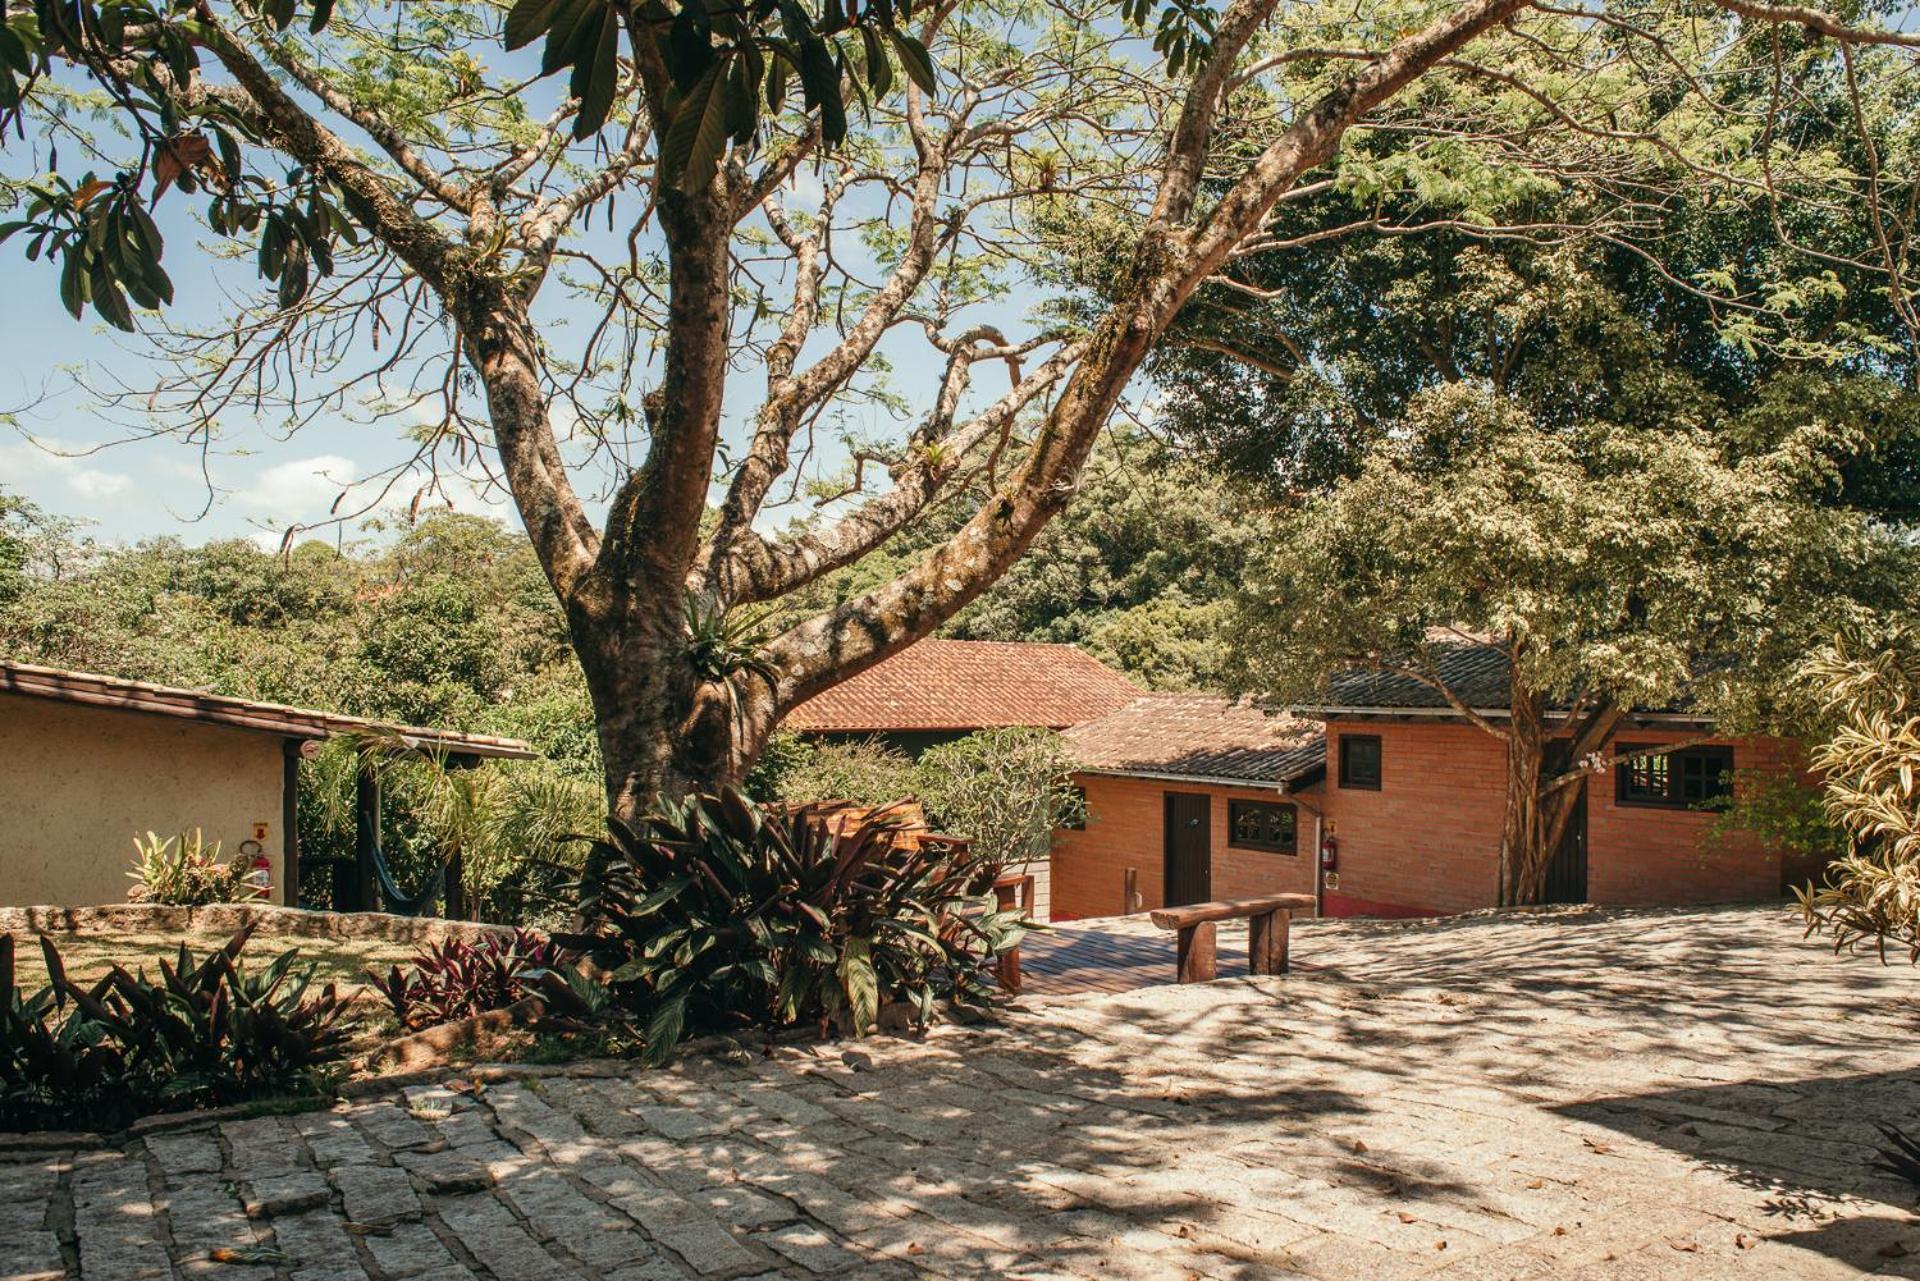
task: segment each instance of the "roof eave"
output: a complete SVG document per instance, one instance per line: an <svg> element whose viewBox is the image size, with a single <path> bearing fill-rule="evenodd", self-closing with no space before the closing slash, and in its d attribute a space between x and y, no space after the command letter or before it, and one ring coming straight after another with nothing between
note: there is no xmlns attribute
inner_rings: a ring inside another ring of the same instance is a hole
<svg viewBox="0 0 1920 1281"><path fill-rule="evenodd" d="M1435 708L1324 705L1320 706L1296 706L1288 709L1293 715L1325 721L1345 719L1384 721L1399 720L1467 720L1465 713L1451 707ZM1637 727L1665 726L1674 728L1711 730L1717 723L1714 718L1686 713L1651 712L1632 712L1625 717L1622 724ZM1491 720L1504 720L1510 717L1510 709L1503 707L1473 707L1472 714ZM1546 715L1551 720L1565 720L1567 713L1563 710L1549 709Z"/></svg>
<svg viewBox="0 0 1920 1281"><path fill-rule="evenodd" d="M456 757L528 760L540 757L529 745L514 739L474 738L424 727L400 726L302 709L280 708L191 691L87 674L13 668L0 667L0 693L49 702L165 718L262 734L293 741L317 741L352 733L388 734L413 749L438 750Z"/></svg>
<svg viewBox="0 0 1920 1281"><path fill-rule="evenodd" d="M1325 775L1325 765L1281 779L1254 779L1110 766L1078 765L1073 772L1079 774L1193 784L1256 790L1270 790L1288 794L1321 781Z"/></svg>

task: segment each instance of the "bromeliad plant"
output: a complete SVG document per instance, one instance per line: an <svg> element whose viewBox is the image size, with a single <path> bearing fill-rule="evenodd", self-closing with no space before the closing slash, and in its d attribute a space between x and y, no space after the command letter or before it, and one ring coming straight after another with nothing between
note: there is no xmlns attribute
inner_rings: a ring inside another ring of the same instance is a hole
<svg viewBox="0 0 1920 1281"><path fill-rule="evenodd" d="M130 901L179 906L198 906L244 900L253 896L245 880L248 868L242 860L222 861L220 842L207 843L198 827L164 839L150 830L144 838L136 837L134 867L127 875L136 883L129 892Z"/></svg>
<svg viewBox="0 0 1920 1281"><path fill-rule="evenodd" d="M592 845L579 886L580 933L556 937L602 970L614 1004L644 1023L647 1059L661 1062L687 1033L816 1024L862 1034L876 1025L883 1007L898 1006L916 1026L932 1018L937 1000L964 1009L984 1008L993 998L992 964L1016 945L1027 927L1020 913L997 911L986 891L995 868L962 845L920 838L897 809L862 815L844 807L808 805L786 810L762 809L731 788L666 807L635 829L613 820L608 837ZM549 971L540 980L558 1012L571 1008L575 989L561 972Z"/></svg>
<svg viewBox="0 0 1920 1281"><path fill-rule="evenodd" d="M414 1031L508 1006L535 992L535 974L558 965L561 953L549 940L524 929L509 934L488 935L477 941L450 939L424 947L407 967L392 966L385 977L370 971L371 982L385 995L401 1025Z"/></svg>
<svg viewBox="0 0 1920 1281"><path fill-rule="evenodd" d="M14 985L14 936L0 934L0 991L7 995L0 1021L0 1129L33 1129L75 1124L93 1128L118 1125L147 1112L219 1105L270 1096L318 1096L325 1092L346 1053L346 1035L339 1023L348 1006L331 984L315 996L307 994L315 967L296 969L297 953L289 949L258 970L239 960L254 928L251 924L206 958L197 961L183 944L174 963L160 962L158 981L117 966L86 988L68 978L57 948L41 937L49 983L29 997Z"/></svg>

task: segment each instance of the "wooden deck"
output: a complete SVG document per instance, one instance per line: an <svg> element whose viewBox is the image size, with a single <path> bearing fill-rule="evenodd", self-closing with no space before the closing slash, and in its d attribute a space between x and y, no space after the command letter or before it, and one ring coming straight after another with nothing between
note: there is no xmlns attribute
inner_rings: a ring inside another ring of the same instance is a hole
<svg viewBox="0 0 1920 1281"><path fill-rule="evenodd" d="M1047 996L1089 993L1119 993L1176 982L1176 934L1153 926L1145 914L1131 916L1063 923L1029 934L1021 943L1023 995ZM1218 933L1219 973L1224 978L1248 973L1246 921L1221 922ZM1299 956L1294 957L1295 968L1310 968L1312 959L1303 967Z"/></svg>

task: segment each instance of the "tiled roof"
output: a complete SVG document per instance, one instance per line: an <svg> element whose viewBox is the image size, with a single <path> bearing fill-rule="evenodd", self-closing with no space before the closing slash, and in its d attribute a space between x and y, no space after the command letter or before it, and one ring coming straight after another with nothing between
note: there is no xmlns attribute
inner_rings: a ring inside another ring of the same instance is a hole
<svg viewBox="0 0 1920 1281"><path fill-rule="evenodd" d="M1453 706L1436 688L1408 676L1353 667L1330 676L1324 701L1295 709L1304 714L1431 712L1458 715ZM1479 712L1505 714L1511 703L1510 668L1505 652L1493 644L1459 643L1432 649L1433 662L1440 680L1465 704ZM1636 707L1634 716L1707 720L1694 712L1685 698L1657 707ZM1549 699L1549 710L1566 710L1567 699ZM1705 675L1706 667L1696 669L1696 676Z"/></svg>
<svg viewBox="0 0 1920 1281"><path fill-rule="evenodd" d="M798 731L879 732L925 730L961 730L1021 726L1062 729L1094 719L1121 706L1142 692L1130 680L1071 645L928 639L919 642L791 709L781 727Z"/></svg>
<svg viewBox="0 0 1920 1281"><path fill-rule="evenodd" d="M1067 731L1066 737L1080 763L1089 771L1269 784L1285 782L1301 786L1324 773L1326 739L1318 723L1270 713L1250 703L1215 694L1193 693L1144 694L1109 715Z"/></svg>
<svg viewBox="0 0 1920 1281"><path fill-rule="evenodd" d="M1492 645L1462 644L1434 649L1434 661L1439 677L1462 701L1477 709L1506 709L1510 699L1509 668L1505 652ZM1325 708L1447 710L1451 705L1435 688L1405 675L1357 668L1335 673L1329 678Z"/></svg>
<svg viewBox="0 0 1920 1281"><path fill-rule="evenodd" d="M100 675L0 660L0 692L106 709L165 716L275 734L292 739L326 739L336 735L369 733L397 737L410 747L470 756L529 759L537 755L529 745L517 739L439 729L407 726Z"/></svg>

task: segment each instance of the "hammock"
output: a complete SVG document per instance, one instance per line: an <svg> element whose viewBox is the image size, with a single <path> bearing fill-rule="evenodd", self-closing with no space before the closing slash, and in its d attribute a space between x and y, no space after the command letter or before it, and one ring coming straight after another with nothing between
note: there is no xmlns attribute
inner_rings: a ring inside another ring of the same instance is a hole
<svg viewBox="0 0 1920 1281"><path fill-rule="evenodd" d="M380 846L377 831L369 832L366 817L362 815L360 825L361 846L370 852L372 865L387 912L404 916L421 916L431 911L445 893L450 861L443 861L435 872L429 876L420 891L413 895L405 894L397 885Z"/></svg>

